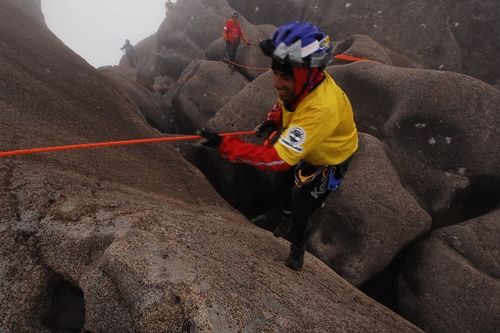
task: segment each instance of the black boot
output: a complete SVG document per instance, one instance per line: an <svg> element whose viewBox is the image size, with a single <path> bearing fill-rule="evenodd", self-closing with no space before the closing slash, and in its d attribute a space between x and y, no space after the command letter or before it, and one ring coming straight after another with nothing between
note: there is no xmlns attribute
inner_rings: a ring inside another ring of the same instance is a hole
<svg viewBox="0 0 500 333"><path fill-rule="evenodd" d="M299 271L302 269L303 265L304 253L305 251L298 248L291 244L290 248L290 252L288 257L286 261L286 266L294 270Z"/></svg>
<svg viewBox="0 0 500 333"><path fill-rule="evenodd" d="M252 223L262 228L264 228L268 230L272 230L272 227L278 223L281 219L281 214L279 210L277 209L271 209L265 213L257 216L250 220Z"/></svg>
<svg viewBox="0 0 500 333"><path fill-rule="evenodd" d="M276 237L281 237L285 238L289 233L291 229L292 223L290 214L292 214L288 211L282 211L281 221L279 223L275 228L272 234Z"/></svg>

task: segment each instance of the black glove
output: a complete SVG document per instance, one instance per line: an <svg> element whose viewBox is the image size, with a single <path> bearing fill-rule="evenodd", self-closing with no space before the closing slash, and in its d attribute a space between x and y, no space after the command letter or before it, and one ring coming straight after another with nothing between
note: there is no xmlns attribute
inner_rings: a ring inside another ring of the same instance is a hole
<svg viewBox="0 0 500 333"><path fill-rule="evenodd" d="M269 120L266 120L261 124L257 126L256 126L254 130L257 137L261 137L263 133L270 133L276 130L276 126L274 122Z"/></svg>
<svg viewBox="0 0 500 333"><path fill-rule="evenodd" d="M206 130L202 130L197 132L197 134L203 137L205 139L200 143L203 145L212 148L218 148L218 147L222 140L222 136L212 131Z"/></svg>

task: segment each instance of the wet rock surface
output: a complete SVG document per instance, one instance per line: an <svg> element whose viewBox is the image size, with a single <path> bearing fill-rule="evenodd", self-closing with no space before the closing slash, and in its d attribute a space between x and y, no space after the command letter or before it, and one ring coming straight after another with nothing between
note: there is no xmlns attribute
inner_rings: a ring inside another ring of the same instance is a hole
<svg viewBox="0 0 500 333"><path fill-rule="evenodd" d="M307 249L304 272L296 273L283 266L289 243L250 223L248 219L271 208L275 198L270 185L273 175L222 160L214 150L184 144L157 144L42 154L0 160L0 259L0 330L5 332L71 330L108 331L295 332L340 331L411 332L420 330L390 310L394 310L428 332L495 332L499 326L498 265L498 212L500 193L498 109L500 93L492 84L498 84L498 66L491 60L499 46L491 33L497 23L490 19L499 6L493 1L446 3L333 3L329 1L221 1L181 0L170 12L156 33L136 44L138 68L132 69L124 58L119 66L93 69L46 30L38 1L0 3L5 20L0 21L0 30L6 47L0 49L0 143L2 150L185 134L203 127L224 131L249 130L262 121L276 99L268 60L261 55L256 44L239 48L237 61L246 66L231 72L219 57L222 51L221 28L230 11L238 9L243 29L252 41L269 36L281 19L310 19L324 28L337 40L334 54L347 54L371 60L353 63L337 60L327 69L351 99L360 133L360 147L341 187L314 216L315 231ZM385 308L356 289L354 285L392 309ZM262 139L246 137L251 142L262 143ZM280 7L285 15L272 15ZM485 47L472 47L480 39Z"/></svg>

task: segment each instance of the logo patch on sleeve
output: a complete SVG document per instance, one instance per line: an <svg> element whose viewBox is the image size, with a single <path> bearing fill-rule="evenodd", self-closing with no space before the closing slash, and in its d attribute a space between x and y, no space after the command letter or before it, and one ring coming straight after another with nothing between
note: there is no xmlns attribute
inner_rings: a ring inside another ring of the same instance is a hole
<svg viewBox="0 0 500 333"><path fill-rule="evenodd" d="M302 146L306 139L306 133L303 128L299 127L294 127L289 129L285 136L283 136L279 139L280 143L296 152L301 152L305 149Z"/></svg>

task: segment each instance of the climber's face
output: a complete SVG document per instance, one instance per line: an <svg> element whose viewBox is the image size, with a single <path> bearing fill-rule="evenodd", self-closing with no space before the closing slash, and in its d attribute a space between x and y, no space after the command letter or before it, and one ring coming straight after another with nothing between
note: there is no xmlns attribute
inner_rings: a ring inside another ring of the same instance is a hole
<svg viewBox="0 0 500 333"><path fill-rule="evenodd" d="M295 80L291 77L279 71L273 71L274 75L273 84L274 87L277 91L280 98L284 103L292 102L294 97L294 86Z"/></svg>

